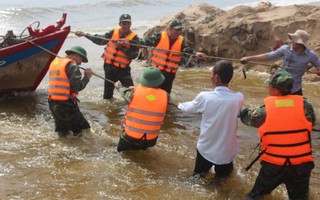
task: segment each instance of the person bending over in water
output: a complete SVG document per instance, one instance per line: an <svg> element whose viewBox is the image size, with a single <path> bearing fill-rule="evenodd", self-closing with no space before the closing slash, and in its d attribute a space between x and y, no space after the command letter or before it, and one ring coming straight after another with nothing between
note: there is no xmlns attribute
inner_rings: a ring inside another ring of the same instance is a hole
<svg viewBox="0 0 320 200"><path fill-rule="evenodd" d="M132 87L128 90L121 91L123 97L129 102L123 122L123 129L120 134L119 142L117 148L117 152L132 150L144 150L155 145L166 113L168 101L168 96L166 92L158 87L164 81L164 77L157 68L147 67L140 79L140 84L135 88ZM119 87L119 82L115 84L118 89Z"/></svg>

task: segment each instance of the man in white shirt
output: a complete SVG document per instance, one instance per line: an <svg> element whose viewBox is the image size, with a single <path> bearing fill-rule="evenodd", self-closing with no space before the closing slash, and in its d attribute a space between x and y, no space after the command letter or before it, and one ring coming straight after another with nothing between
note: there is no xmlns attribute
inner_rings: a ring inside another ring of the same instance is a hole
<svg viewBox="0 0 320 200"><path fill-rule="evenodd" d="M220 60L215 65L212 71L211 81L214 88L214 91L202 92L192 101L178 104L178 108L189 113L202 113L202 118L200 126L201 132L198 139L197 146L197 154L194 172L194 175L200 174L202 176L208 173L212 166L215 166L216 177L227 177L233 170L233 160L239 151L239 147L237 139L238 118L239 112L243 104L244 98L243 94L239 92L234 92L229 89L229 83L233 76L233 67L231 63L224 60Z"/></svg>

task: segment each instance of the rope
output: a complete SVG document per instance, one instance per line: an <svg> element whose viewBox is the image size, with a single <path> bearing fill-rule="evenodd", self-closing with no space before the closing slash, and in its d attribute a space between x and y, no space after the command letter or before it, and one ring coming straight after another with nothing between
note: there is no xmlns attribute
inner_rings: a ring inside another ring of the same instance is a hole
<svg viewBox="0 0 320 200"><path fill-rule="evenodd" d="M156 49L159 50L171 52L188 55L190 56L188 63L191 59L194 54L190 53L177 51L173 50L168 50L151 46L150 46L139 44L132 43L128 42L128 44L139 47L144 48L148 48L154 50ZM84 37L85 36L89 36L90 37L99 39L107 41L123 41L123 39L115 39L117 40L105 38L100 36L90 35L89 33L85 33ZM224 60L240 62L240 59L235 59L223 57L213 56L208 56L207 54L206 58L210 58L220 60ZM271 67L275 64L270 64L258 62L249 61L248 64L253 64L266 66ZM290 69L295 70L301 71L305 71L304 69L296 68L285 66L281 66L280 68ZM74 31L70 31L71 33L75 33Z"/></svg>
<svg viewBox="0 0 320 200"><path fill-rule="evenodd" d="M194 56L194 54L190 53L177 51L173 50L168 50L151 46L150 46L139 44L132 43L128 42L130 45L144 48L148 48L154 50L159 50L171 52L176 53L183 54L191 56ZM108 41L123 41L123 39L115 39L117 40L105 38L100 36L90 35L89 33L85 33L84 37L85 36L88 36L94 38L103 40ZM223 57L211 56L206 56L207 58L211 58L221 60L226 60L240 62L240 59L235 59ZM262 63L252 62L250 60L250 63L260 65L271 66L271 64ZM74 31L70 31L71 33L75 33Z"/></svg>
<svg viewBox="0 0 320 200"><path fill-rule="evenodd" d="M45 48L40 45L37 44L32 41L24 39L21 39L32 44L35 46L36 46L52 55L59 58L61 57L51 51ZM105 80L106 81L110 82L110 83L114 84L116 83L112 81L93 72L92 73L93 75ZM85 70L87 69L84 68L79 66L80 69Z"/></svg>
<svg viewBox="0 0 320 200"><path fill-rule="evenodd" d="M61 57L51 51L45 48L40 45L37 44L30 40L24 39L20 39L23 40L32 44L47 52L52 55L59 58Z"/></svg>
<svg viewBox="0 0 320 200"><path fill-rule="evenodd" d="M180 52L172 50L167 50L150 46L144 45L139 44L129 43L131 45L146 48L157 49L161 50L174 52L181 53L185 54L190 56L189 61L187 62L189 62L194 54L184 52ZM39 45L30 40L24 39L20 39L26 41L34 45L51 54L55 56L55 57L59 57L58 55ZM223 57L208 56L206 57L211 58L223 60L235 61L240 62L240 60L238 59L227 58ZM93 75L98 77L113 84L116 83L112 81L93 72ZM274 65L272 65L264 63L252 62L251 61L247 63L268 66L270 67ZM110 41L111 39L104 38L99 36L93 36L91 35L89 36L92 37L104 40ZM291 69L296 70L300 70L302 71L303 69L289 67L283 66L281 68ZM245 69L246 68L243 68L243 72L244 78L246 78ZM84 68L80 67L81 69L85 70ZM76 33L72 31L71 31L69 32ZM89 35L89 34L86 33L86 35Z"/></svg>
<svg viewBox="0 0 320 200"><path fill-rule="evenodd" d="M110 83L114 84L116 83L108 79L97 74L93 72L92 74L100 78L105 80L106 81L110 82ZM85 70L87 69L84 68L79 66L80 69Z"/></svg>

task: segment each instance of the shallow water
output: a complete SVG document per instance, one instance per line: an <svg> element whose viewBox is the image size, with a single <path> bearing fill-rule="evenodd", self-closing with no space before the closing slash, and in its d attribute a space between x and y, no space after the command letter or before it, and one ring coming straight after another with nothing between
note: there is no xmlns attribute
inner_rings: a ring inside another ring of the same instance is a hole
<svg viewBox="0 0 320 200"><path fill-rule="evenodd" d="M80 93L80 108L92 127L92 131L86 133L82 139L59 139L54 132L54 124L47 103L47 76L36 92L5 96L0 99L0 116L1 120L0 141L0 199L191 199L243 199L246 193L250 191L259 170L259 163L255 164L248 173L244 169L256 155L250 156L258 141L258 135L256 129L239 123L238 135L241 149L235 160L235 169L231 177L219 182L213 179L214 173L210 174L206 179L199 181L189 179L194 166L196 151L196 143L199 132L200 115L182 113L175 106L178 102L191 100L201 91L210 89L209 70L205 68L180 70L176 77L166 118L156 146L145 151L117 153L116 146L123 116L125 111L125 103L116 92L115 97L112 101L102 100L103 81L94 76L85 90ZM246 106L259 106L267 93L267 89L263 82L268 75L250 71L247 75L247 79L243 79L242 74L237 71L231 85L232 89L244 93ZM318 199L320 195L320 174L319 133L314 131L312 137L316 167L313 171L310 186L312 199ZM304 88L305 94L312 102L318 114L320 106L318 101L320 93L318 84L305 84ZM265 199L287 199L286 188L281 186ZM132 73L136 81L143 70L142 63L134 62ZM103 75L102 62L96 61L98 64L92 67L97 74Z"/></svg>
<svg viewBox="0 0 320 200"><path fill-rule="evenodd" d="M0 97L0 199L183 199L187 200L200 199L243 199L252 187L259 170L258 162L248 172L244 169L256 155L250 156L259 140L256 129L239 123L238 137L240 144L240 153L235 160L235 169L231 177L219 182L213 179L214 173L201 181L189 179L194 166L200 119L199 115L182 113L175 106L178 102L191 100L201 91L210 89L210 73L207 68L179 70L176 78L166 118L156 146L145 151L117 153L116 146L126 105L117 92L114 100L108 101L102 100L103 80L93 77L85 90L80 93L80 108L92 127L92 131L86 133L82 139L59 139L54 132L54 123L48 108L47 97L48 80L46 76L35 93L21 93ZM117 25L119 15L126 12L133 16L133 27L140 36L149 28L159 23L162 18L175 13L189 6L185 1L99 1L79 1L59 0L53 4L46 0L20 1L3 0L3 7L0 11L0 29L2 35L11 28L17 35L31 22L40 20L41 28L56 21L63 12L68 12L67 25L71 25L73 31L80 30L91 33L103 33ZM242 73L237 71L231 85L233 90L240 91L245 95L245 106L259 106L267 95L267 88L263 83L268 75L250 71L247 75L247 79L243 79ZM82 67L92 67L95 73L103 76L102 62L100 58L103 48L98 46L83 38L77 38L71 33L58 55L63 56L65 50L77 44L87 48L89 63ZM319 132L313 132L312 136L316 168L313 170L310 183L311 199L320 199L320 169ZM304 84L304 94L313 103L316 113L319 114L320 104L318 100L320 95L319 83ZM284 186L278 188L264 199L288 199ZM254 2L247 0L235 1L209 1L207 2L221 8L240 3ZM136 82L143 70L142 63L133 62L132 74ZM273 2L291 4L298 1L271 1ZM190 1L190 5L201 1ZM106 12L109 8L112 12Z"/></svg>

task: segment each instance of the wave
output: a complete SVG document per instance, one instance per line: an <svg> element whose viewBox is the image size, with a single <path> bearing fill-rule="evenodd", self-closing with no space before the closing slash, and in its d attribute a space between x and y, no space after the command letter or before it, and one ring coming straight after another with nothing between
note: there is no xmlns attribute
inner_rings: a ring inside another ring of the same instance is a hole
<svg viewBox="0 0 320 200"><path fill-rule="evenodd" d="M285 0L271 0L267 1L256 1L248 3L245 3L237 4L225 7L224 9L228 10L240 5L244 5L254 7L258 5L259 3L264 2L269 2L274 6L282 6L299 5L307 4L316 5L320 5L320 1L310 0L289 0L291 1Z"/></svg>
<svg viewBox="0 0 320 200"><path fill-rule="evenodd" d="M87 9L96 9L107 8L108 11L113 8L121 8L139 6L154 6L164 1L152 1L144 0L93 0L89 2L84 0L73 1L71 0L56 0L53 5L51 0L22 0L15 2L10 1L6 0L2 0L1 4L0 12L3 11L9 10L13 8L17 8L23 10L35 10L42 9L47 10L45 9L56 10L67 10L74 11L78 10L87 11Z"/></svg>
<svg viewBox="0 0 320 200"><path fill-rule="evenodd" d="M201 0L189 0L187 4L185 0L156 0L152 1L146 0L93 0L89 1L85 0L55 0L53 4L51 0L21 0L17 1L7 0L1 0L0 17L0 29L2 33L8 30L21 31L30 24L35 21L40 21L40 28L54 23L61 18L62 13L68 13L66 25L71 25L73 30L83 30L87 32L102 33L115 27L118 26L119 16L124 13L131 14L133 23L131 27L138 31L142 30L146 30L158 24L163 17L175 14L192 4L201 3ZM207 3L212 4L223 9L233 8L237 5L244 5L253 6L257 5L260 1L240 0L234 0L232 6L226 7L229 3L224 1L220 2L207 1ZM315 3L320 1L308 0L271 0L270 2L275 6L282 6L296 4L302 4ZM242 2L251 2L245 4Z"/></svg>

